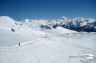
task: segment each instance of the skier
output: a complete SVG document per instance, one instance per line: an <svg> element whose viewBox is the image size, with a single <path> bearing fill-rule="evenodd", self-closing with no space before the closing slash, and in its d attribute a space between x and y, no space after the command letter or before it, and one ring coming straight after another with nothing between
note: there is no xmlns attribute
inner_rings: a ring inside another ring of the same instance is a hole
<svg viewBox="0 0 96 63"><path fill-rule="evenodd" d="M20 48L20 43L18 43L18 44Z"/></svg>

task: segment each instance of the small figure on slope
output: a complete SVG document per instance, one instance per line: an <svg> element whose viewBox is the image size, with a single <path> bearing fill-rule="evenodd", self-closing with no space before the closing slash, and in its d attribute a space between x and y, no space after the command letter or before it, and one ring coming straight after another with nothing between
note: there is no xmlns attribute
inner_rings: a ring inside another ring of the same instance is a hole
<svg viewBox="0 0 96 63"><path fill-rule="evenodd" d="M18 43L19 48L20 47L20 43Z"/></svg>

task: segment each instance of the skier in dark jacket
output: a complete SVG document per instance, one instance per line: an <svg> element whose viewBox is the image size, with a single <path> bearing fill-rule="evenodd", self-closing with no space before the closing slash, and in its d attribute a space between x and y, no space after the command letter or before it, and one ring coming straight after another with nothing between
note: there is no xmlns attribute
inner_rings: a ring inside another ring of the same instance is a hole
<svg viewBox="0 0 96 63"><path fill-rule="evenodd" d="M18 44L20 48L20 43L18 43Z"/></svg>

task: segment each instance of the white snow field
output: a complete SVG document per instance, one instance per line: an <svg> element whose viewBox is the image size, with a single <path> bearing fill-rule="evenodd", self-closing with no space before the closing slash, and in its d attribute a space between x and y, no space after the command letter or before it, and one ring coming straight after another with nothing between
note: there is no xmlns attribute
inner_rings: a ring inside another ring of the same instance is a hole
<svg viewBox="0 0 96 63"><path fill-rule="evenodd" d="M29 27L28 23L26 24L25 22L23 23L27 25L20 26L15 24L14 21L12 21L10 17L3 16L3 18L1 16L0 19L0 63L96 63L96 32L89 32L91 33L83 32L78 32L71 30L60 27L55 28L57 29L47 30L43 30L43 31L38 28L38 25L42 24L40 23L37 25L30 23L31 26L32 24L32 28ZM7 24L4 23L9 21L8 20L13 22L10 26L7 22ZM12 27L14 30L15 28L15 33L14 31L10 31ZM90 56L83 57L83 55L85 55L87 54ZM1 19L1 17L2 18L2 22ZM36 24L38 22L37 20ZM43 21L44 25L46 22L44 23ZM6 17L6 20L3 19L5 19ZM20 42L20 46L19 44Z"/></svg>

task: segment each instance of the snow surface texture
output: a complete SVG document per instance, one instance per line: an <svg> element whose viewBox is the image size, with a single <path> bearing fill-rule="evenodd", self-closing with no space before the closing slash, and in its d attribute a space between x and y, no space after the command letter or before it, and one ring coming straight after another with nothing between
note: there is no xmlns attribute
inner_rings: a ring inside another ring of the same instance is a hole
<svg viewBox="0 0 96 63"><path fill-rule="evenodd" d="M24 21L19 21L21 22L16 21L11 18L7 16L1 16L0 19L0 63L86 63L86 58L81 57L79 57L86 54L84 53L90 54L88 53L93 54L94 57L91 57L93 58L87 61L87 63L96 63L96 32L89 32L91 33L85 32L80 32L68 29L65 25L67 25L69 20L67 18L63 17L64 18L63 22L61 19L57 19L61 21L51 20L53 21L46 20L40 19L42 20L31 20L27 19ZM89 18L92 20L90 21L89 19L87 23L92 23L96 21L96 20ZM80 19L84 22L82 25L79 26L84 26L87 24L85 23L84 19ZM63 28L61 25L62 23L65 24ZM94 31L96 26L94 24ZM78 23L74 22L75 25L78 25L76 24ZM75 17L73 20L72 21L76 19ZM59 26L54 26L57 25ZM69 24L68 26L70 27ZM88 56L87 58L88 60Z"/></svg>

